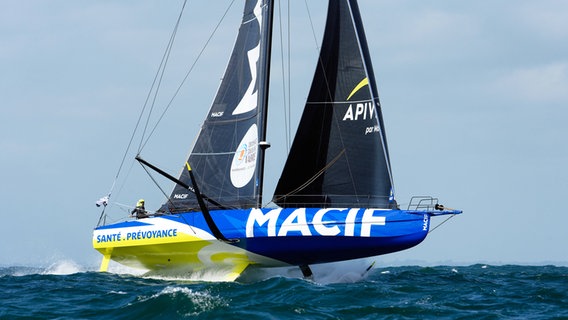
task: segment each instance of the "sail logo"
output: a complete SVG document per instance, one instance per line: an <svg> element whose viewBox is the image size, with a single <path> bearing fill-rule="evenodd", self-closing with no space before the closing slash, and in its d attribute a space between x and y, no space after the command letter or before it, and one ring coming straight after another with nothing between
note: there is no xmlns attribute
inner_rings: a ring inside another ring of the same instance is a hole
<svg viewBox="0 0 568 320"><path fill-rule="evenodd" d="M237 159L239 162L243 160L244 159L247 152L247 145L246 143L241 146L241 147L237 152Z"/></svg>
<svg viewBox="0 0 568 320"><path fill-rule="evenodd" d="M275 237L283 237L298 234L305 236L319 235L320 236L347 236L370 237L374 226L382 226L386 225L386 216L375 215L378 210L372 209L335 209L327 208L318 210L313 214L307 212L305 207L292 210L285 210L278 208L269 211L265 213L259 209L252 209L249 215L246 226L246 237L254 237L260 235L255 233L263 233L262 236ZM277 228L278 222L282 218L284 221ZM361 220L356 223L357 217ZM287 213L287 216L281 217Z"/></svg>
<svg viewBox="0 0 568 320"><path fill-rule="evenodd" d="M235 151L231 165L230 172L230 180L234 187L241 188L247 185L251 180L254 175L256 168L258 137L258 132L257 125L253 124L245 134Z"/></svg>
<svg viewBox="0 0 568 320"><path fill-rule="evenodd" d="M364 78L361 82L356 85L354 89L353 89L349 95L346 100L350 100L358 91L369 84L368 78Z"/></svg>
<svg viewBox="0 0 568 320"><path fill-rule="evenodd" d="M365 120L369 119L373 119L375 112L375 107L371 101L363 103L358 103L354 105L350 104L342 120L345 121L349 120L352 121L356 121L360 119Z"/></svg>
<svg viewBox="0 0 568 320"><path fill-rule="evenodd" d="M365 135L373 133L380 132L380 127L377 125L370 127L366 127L365 130Z"/></svg>
<svg viewBox="0 0 568 320"><path fill-rule="evenodd" d="M248 112L257 108L258 93L257 88L257 82L259 74L257 66L260 59L260 39L258 39L258 44L247 52L248 67L250 72L251 78L246 91L235 109L233 110L232 115L239 115ZM256 18L257 29L262 25L262 14L261 1L257 1L253 12ZM247 22L248 23L255 23L254 19Z"/></svg>
<svg viewBox="0 0 568 320"><path fill-rule="evenodd" d="M372 99L365 102L353 103L349 105L342 119L342 121L370 120L374 118L376 111L376 107ZM346 101L348 101L363 88L368 86L369 82L368 78L365 78L358 83L347 97ZM377 132L378 126L366 128L365 135L373 132ZM366 95L367 99L369 98L369 95Z"/></svg>

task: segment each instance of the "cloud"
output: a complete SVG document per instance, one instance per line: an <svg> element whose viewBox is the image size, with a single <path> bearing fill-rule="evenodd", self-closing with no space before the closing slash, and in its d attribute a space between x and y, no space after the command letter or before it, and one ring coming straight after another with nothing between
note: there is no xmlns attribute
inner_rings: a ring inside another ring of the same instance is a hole
<svg viewBox="0 0 568 320"><path fill-rule="evenodd" d="M512 97L525 100L545 102L556 102L568 100L568 62L559 62L539 66L519 68L513 70L497 79L492 86L492 89Z"/></svg>
<svg viewBox="0 0 568 320"><path fill-rule="evenodd" d="M445 42L449 40L455 40L466 35L476 34L478 28L477 24L470 17L465 14L446 11L440 11L428 10L417 14L408 26L409 29L407 33L412 41L424 41L428 43L437 42Z"/></svg>
<svg viewBox="0 0 568 320"><path fill-rule="evenodd" d="M568 8L565 1L557 1L530 2L520 6L518 10L520 19L529 27L543 37L551 39L558 39L565 40L568 35L568 19L565 18L568 16Z"/></svg>

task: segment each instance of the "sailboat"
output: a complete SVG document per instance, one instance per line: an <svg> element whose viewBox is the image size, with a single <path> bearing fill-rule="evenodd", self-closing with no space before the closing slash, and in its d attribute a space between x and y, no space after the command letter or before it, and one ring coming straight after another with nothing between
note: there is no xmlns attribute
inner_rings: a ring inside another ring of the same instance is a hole
<svg viewBox="0 0 568 320"><path fill-rule="evenodd" d="M123 265L165 275L180 275L214 271L225 281L234 281L249 267L299 266L305 278L312 276L311 265L377 256L411 248L424 240L430 229L430 219L435 216L460 214L460 210L445 208L430 197L411 201L408 209L400 209L395 197L393 179L379 97L357 0L329 0L326 25L314 76L296 134L271 201L272 206L263 206L263 192L265 154L270 144L266 141L272 31L274 0L245 0L242 20L235 44L219 88L188 158L176 178L138 155L137 161L174 182L173 192L155 215L108 224L102 218L93 233L93 247L103 255L100 271L106 271L111 260Z"/></svg>

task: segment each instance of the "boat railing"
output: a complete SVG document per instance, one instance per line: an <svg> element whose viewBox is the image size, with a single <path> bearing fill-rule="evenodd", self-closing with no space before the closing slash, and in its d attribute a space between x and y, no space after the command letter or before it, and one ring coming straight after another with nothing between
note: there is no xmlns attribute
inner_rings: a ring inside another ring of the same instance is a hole
<svg viewBox="0 0 568 320"><path fill-rule="evenodd" d="M357 207L376 208L396 208L396 202L388 197L369 195L337 195L331 194L329 195L308 195L276 196L275 197L277 205L285 208L302 207L307 207L328 208L332 207L339 208L353 208Z"/></svg>
<svg viewBox="0 0 568 320"><path fill-rule="evenodd" d="M429 211L437 209L436 207L438 203L438 198L436 198L429 196L413 196L410 201L408 205L408 210L424 210Z"/></svg>

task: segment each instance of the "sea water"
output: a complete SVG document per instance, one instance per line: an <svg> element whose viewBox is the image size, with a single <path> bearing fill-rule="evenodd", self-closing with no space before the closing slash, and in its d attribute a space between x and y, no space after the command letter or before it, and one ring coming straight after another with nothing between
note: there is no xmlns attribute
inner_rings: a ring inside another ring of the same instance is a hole
<svg viewBox="0 0 568 320"><path fill-rule="evenodd" d="M246 274L237 282L225 283L177 279L149 278L137 274L87 271L72 263L64 263L45 268L10 266L0 267L0 319L225 319L480 319L568 319L568 268L557 266L481 265L424 267L420 266L386 267L377 266L369 271L343 268L314 268L314 280L303 280L296 269L278 272L255 270Z"/></svg>

